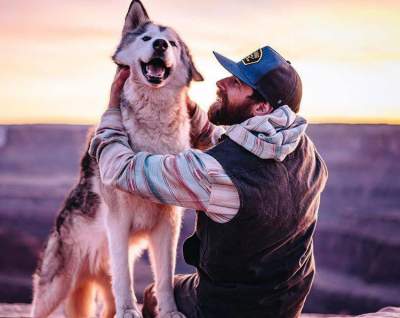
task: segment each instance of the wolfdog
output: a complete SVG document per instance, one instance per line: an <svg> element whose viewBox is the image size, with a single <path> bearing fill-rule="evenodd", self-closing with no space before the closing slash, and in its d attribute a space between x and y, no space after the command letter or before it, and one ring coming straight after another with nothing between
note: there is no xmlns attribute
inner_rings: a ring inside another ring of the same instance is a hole
<svg viewBox="0 0 400 318"><path fill-rule="evenodd" d="M102 317L130 318L142 317L137 305L132 281L133 261L147 245L154 275L160 317L185 317L177 311L172 286L181 215L177 207L153 203L137 196L101 185L97 163L86 153L82 158L80 179L67 198L56 220L55 226L49 237L40 263L33 277L34 292L32 314L34 318L46 317L65 300L65 311L68 317L93 317L94 293L99 290L103 302ZM174 30L151 22L141 1L132 1L126 17L121 40L113 57L116 64L130 67L130 76L124 86L121 104L123 123L134 149L160 154L176 154L190 147L190 124L186 104L188 87L192 80L201 81L202 77L195 67L187 47Z"/></svg>

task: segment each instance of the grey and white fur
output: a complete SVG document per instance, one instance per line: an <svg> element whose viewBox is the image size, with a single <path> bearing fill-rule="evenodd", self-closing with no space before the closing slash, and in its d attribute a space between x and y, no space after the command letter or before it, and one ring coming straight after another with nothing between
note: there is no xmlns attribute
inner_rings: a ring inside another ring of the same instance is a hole
<svg viewBox="0 0 400 318"><path fill-rule="evenodd" d="M86 153L81 162L81 173L79 181L67 198L57 218L55 227L50 235L37 270L33 277L34 294L32 312L34 318L48 317L60 304L64 303L66 316L80 318L93 317L95 294L99 291L103 302L102 317L133 318L142 317L137 305L132 278L134 259L148 246L154 277L159 309L159 318L184 317L177 309L173 294L173 277L175 266L176 250L181 221L181 214L177 207L153 203L138 196L103 186L100 180L97 163ZM151 22L142 4L137 0L132 2L126 17L121 41L113 57L118 65L130 67L130 76L124 86L121 106L123 122L134 149L159 154L176 154L190 147L190 125L186 105L188 85L193 80L203 80L194 66L189 52L185 44L174 30Z"/></svg>

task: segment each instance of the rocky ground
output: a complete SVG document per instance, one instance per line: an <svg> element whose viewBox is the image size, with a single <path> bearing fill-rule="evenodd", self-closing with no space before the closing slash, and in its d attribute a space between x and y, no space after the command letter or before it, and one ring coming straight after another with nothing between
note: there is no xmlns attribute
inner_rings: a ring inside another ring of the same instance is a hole
<svg viewBox="0 0 400 318"><path fill-rule="evenodd" d="M321 202L320 217L315 239L315 252L318 271L313 289L305 307L306 312L353 314L359 314L376 311L385 306L400 306L400 230L400 166L398 162L400 155L400 126L380 125L312 125L308 130L329 167L329 181ZM77 178L79 158L85 147L86 126L50 125L0 126L0 302L29 302L31 298L31 275L36 265L37 257L53 223L63 199ZM141 292L146 284L152 280L146 255L137 264L135 277L138 297L141 300ZM194 216L192 212L187 212L181 236L187 237L192 232ZM181 254L178 254L177 273L189 272L194 270L185 264Z"/></svg>
<svg viewBox="0 0 400 318"><path fill-rule="evenodd" d="M22 318L29 317L30 311L30 305L26 304L0 304L0 318ZM387 307L375 313L371 313L363 315L356 317L363 318L400 318L400 308L391 307ZM302 314L301 318L347 318L354 317L356 316L340 315L311 314ZM60 309L49 318L65 318L61 309ZM95 317L99 317L97 314Z"/></svg>

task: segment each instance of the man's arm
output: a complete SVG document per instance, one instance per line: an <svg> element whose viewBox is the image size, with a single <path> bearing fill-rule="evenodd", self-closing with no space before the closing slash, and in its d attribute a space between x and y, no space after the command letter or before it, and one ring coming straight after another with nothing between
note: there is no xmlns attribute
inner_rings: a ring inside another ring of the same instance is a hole
<svg viewBox="0 0 400 318"><path fill-rule="evenodd" d="M214 125L209 121L206 113L194 102L187 97L187 105L189 113L191 120L191 133L190 131L192 147L195 148L204 150L209 148L217 143L222 134L225 133L225 129L221 126Z"/></svg>
<svg viewBox="0 0 400 318"><path fill-rule="evenodd" d="M237 213L240 203L238 193L232 182L218 162L212 157L198 150L189 150L177 155L154 155L144 152L134 153L129 144L127 136L122 124L121 113L119 107L121 90L126 79L129 75L129 71L123 70L116 74L111 90L109 108L102 117L100 124L90 146L89 153L97 159L102 181L107 185L114 186L124 191L136 194L157 203L166 203L205 211L209 217L218 222L227 222Z"/></svg>
<svg viewBox="0 0 400 318"><path fill-rule="evenodd" d="M238 192L220 164L212 157L198 150L191 149L176 155L155 155L145 152L134 153L128 142L128 138L122 125L121 114L119 108L111 108L105 112L95 135L92 140L89 152L98 161L101 179L105 185L116 187L121 190L138 195L157 203L168 204L205 211L214 221L221 222L229 221L236 213L239 207L239 199Z"/></svg>

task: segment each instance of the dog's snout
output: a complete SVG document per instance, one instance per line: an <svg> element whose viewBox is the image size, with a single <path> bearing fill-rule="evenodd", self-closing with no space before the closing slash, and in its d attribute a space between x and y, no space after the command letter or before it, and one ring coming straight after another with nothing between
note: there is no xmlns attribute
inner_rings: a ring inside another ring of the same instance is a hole
<svg viewBox="0 0 400 318"><path fill-rule="evenodd" d="M155 51L160 52L165 52L167 50L168 46L168 42L162 39L158 39L153 42L153 47Z"/></svg>

